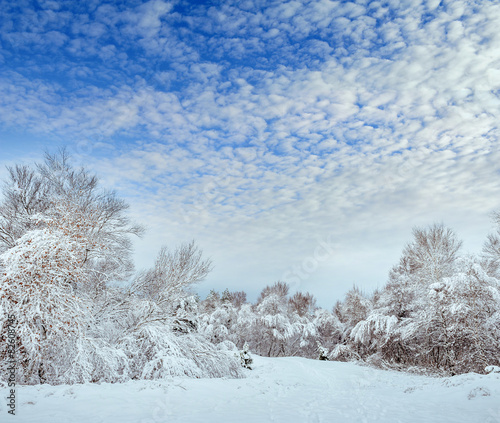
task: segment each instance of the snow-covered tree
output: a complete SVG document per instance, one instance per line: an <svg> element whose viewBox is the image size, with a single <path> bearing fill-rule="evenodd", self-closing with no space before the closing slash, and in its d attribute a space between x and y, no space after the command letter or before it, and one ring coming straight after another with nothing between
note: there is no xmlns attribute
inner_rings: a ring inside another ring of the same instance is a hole
<svg viewBox="0 0 500 423"><path fill-rule="evenodd" d="M72 204L66 201L62 201L52 206L50 217L39 216L36 224L42 228L29 231L16 241L16 245L3 253L0 257L4 265L4 272L0 279L0 307L1 315L14 315L17 321L16 332L22 372L20 379L26 383L65 381L71 382L93 380L96 369L96 362L91 361L99 355L98 341L93 342L88 328L93 324L93 317L90 311L90 303L87 297L78 295L78 287L86 284L89 275L84 265L88 249L98 250L102 247L85 236L85 228L97 224L83 217ZM110 359L119 367L119 358ZM101 357L101 366L109 359ZM5 338L5 324L0 335ZM81 360L75 363L77 357Z"/></svg>
<svg viewBox="0 0 500 423"><path fill-rule="evenodd" d="M500 211L498 211L493 214L493 218L496 225L496 231L493 233L488 235L487 240L483 247L483 266L486 270L490 276L500 278Z"/></svg>
<svg viewBox="0 0 500 423"><path fill-rule="evenodd" d="M32 218L35 214L43 213L49 206L50 199L48 186L44 182L42 177L33 169L26 165L15 165L17 166L7 167L8 173L8 179L4 182L3 191L3 200L0 204L0 253L16 245L16 241L28 231L36 228L36 223Z"/></svg>
<svg viewBox="0 0 500 423"><path fill-rule="evenodd" d="M368 298L360 291L358 287L355 286L347 292L341 308L342 318L348 327L353 327L360 321L366 318L371 308L371 304Z"/></svg>
<svg viewBox="0 0 500 423"><path fill-rule="evenodd" d="M435 365L454 373L468 371L483 372L486 365L499 365L500 349L499 345L500 336L500 284L498 279L488 276L477 258L470 256L461 259L457 265L457 271L453 276L431 286L429 292L432 307L425 323L429 349L428 354L434 357Z"/></svg>
<svg viewBox="0 0 500 423"><path fill-rule="evenodd" d="M454 232L450 229L441 224L435 224L425 228L413 228L413 241L406 245L403 251L403 260L407 260L410 274L415 275L421 283L426 287L433 283L438 282L445 277L449 277L454 271L454 265L460 249L462 245L462 241L458 240Z"/></svg>
<svg viewBox="0 0 500 423"><path fill-rule="evenodd" d="M204 334L211 342L216 344L226 340L229 340L238 342L238 338L234 336L234 330L233 326L236 324L237 318L237 311L231 302L227 302L222 303L212 311L204 314L200 317L201 325L200 332Z"/></svg>
<svg viewBox="0 0 500 423"><path fill-rule="evenodd" d="M272 294L276 295L278 297L283 299L288 297L290 289L290 286L286 282L278 281L273 284L264 287L259 296L257 300L257 304L259 304L268 296Z"/></svg>
<svg viewBox="0 0 500 423"><path fill-rule="evenodd" d="M310 315L314 314L316 307L316 300L312 294L308 293L296 292L289 300L289 306L292 313L296 313L300 316Z"/></svg>
<svg viewBox="0 0 500 423"><path fill-rule="evenodd" d="M186 296L188 289L205 278L212 268L211 260L202 258L202 252L193 241L187 244L184 244L171 251L165 246L160 249L153 268L140 273L134 282L131 288L140 297L152 300L159 304L167 306L172 303L173 299Z"/></svg>
<svg viewBox="0 0 500 423"><path fill-rule="evenodd" d="M330 357L343 359L355 357L354 352L369 362L385 366L418 366L445 372L449 374L471 371L482 372L487 365L495 365L498 361L499 329L499 281L491 275L488 262L471 256L459 257L458 253L461 245L452 231L440 225L434 225L426 229L415 229L413 241L406 246L399 264L391 270L388 283L372 300L371 309L359 307L359 296L350 296L351 307L346 307L345 302L337 305L335 310L346 326L344 342L333 349ZM351 310L368 310L365 317Z"/></svg>
<svg viewBox="0 0 500 423"><path fill-rule="evenodd" d="M54 216L54 205L62 201L71 203L76 212L97 224L79 229L88 231L84 235L97 245L106 245L105 249L95 250L87 247L84 266L93 271L89 273L85 289L92 289L95 297L101 294L105 285L110 281L125 280L130 277L133 266L131 257L132 247L130 235L141 235L143 231L141 227L132 223L125 213L129 206L112 191L106 191L100 187L98 178L83 168L79 169L73 168L66 150L62 149L56 154L46 153L44 162L33 167L25 165L17 165L9 168L9 178L4 185L3 200L0 204L0 252L13 247L18 239L30 230L35 229L33 216L41 215L47 217Z"/></svg>
<svg viewBox="0 0 500 423"><path fill-rule="evenodd" d="M313 315L300 315L290 302L288 295L290 286L283 282L277 282L263 289L254 308L254 318L251 328L253 332L251 337L247 338L251 348L259 354L266 356L284 356L301 354L303 350L310 342L315 333L315 328L312 322Z"/></svg>
<svg viewBox="0 0 500 423"><path fill-rule="evenodd" d="M232 327L231 340L241 349L247 342L249 345L251 350L262 356L262 352L256 349L259 333L258 334L259 327L257 322L258 316L251 303L244 303L237 312L236 322Z"/></svg>
<svg viewBox="0 0 500 423"><path fill-rule="evenodd" d="M342 342L345 330L343 325L336 314L324 309L316 309L312 320L315 330L315 334L314 338L319 341L326 350L330 351L338 344Z"/></svg>
<svg viewBox="0 0 500 423"><path fill-rule="evenodd" d="M236 291L232 292L229 292L229 299L230 301L236 309L239 309L247 300L247 296L245 292L243 291Z"/></svg>
<svg viewBox="0 0 500 423"><path fill-rule="evenodd" d="M287 339L296 334L297 329L290 320L287 311L287 298L281 296L277 293L270 293L261 299L261 302L257 305L256 310L258 318L256 322L257 327L255 328L256 342L258 347L256 348L262 355L269 356L287 355L285 347Z"/></svg>
<svg viewBox="0 0 500 423"><path fill-rule="evenodd" d="M210 271L212 261L202 258L202 251L191 242L171 251L165 247L161 249L153 268L140 273L129 287L121 320L123 336L118 340L118 344L126 353L130 361L131 377L152 379L176 375L187 375L193 377L238 377L242 375L239 360L224 344L220 347L214 343L224 341L225 332L220 336L206 336L207 326L200 311L200 306L190 290L193 285L201 281ZM213 313L224 314L218 307Z"/></svg>
<svg viewBox="0 0 500 423"><path fill-rule="evenodd" d="M0 338L6 339L7 319L3 316L15 316L18 348L21 367L20 381L27 383L68 383L103 380L112 382L132 378L154 378L169 375L189 375L195 377L238 377L242 374L239 360L225 343L217 347L198 332L198 303L188 290L190 286L203 278L210 269L210 260L201 260L201 251L191 243L171 252L165 248L161 250L154 268L139 274L128 287L120 288L110 285L109 281L126 279L132 268L130 259L131 247L129 235L142 233L140 227L132 225L124 213L127 207L114 193L101 190L96 178L83 169L75 171L70 165L64 150L57 156L47 155L45 163L34 168L13 167L0 209L0 317ZM0 368L6 365L6 343L0 342Z"/></svg>

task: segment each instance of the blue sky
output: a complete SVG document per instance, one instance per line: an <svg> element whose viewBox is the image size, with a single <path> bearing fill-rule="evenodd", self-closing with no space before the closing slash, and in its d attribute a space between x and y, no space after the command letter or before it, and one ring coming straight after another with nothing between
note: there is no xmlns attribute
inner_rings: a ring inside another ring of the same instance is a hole
<svg viewBox="0 0 500 423"><path fill-rule="evenodd" d="M44 150L66 145L76 161L97 172L106 186L115 189L131 203L131 214L150 229L144 239L136 242L138 267L150 265L159 247L194 239L215 262L215 271L199 289L244 289L253 297L267 284L285 278L295 289L314 292L322 306L329 307L355 283L367 291L384 284L390 267L396 263L413 226L445 222L465 240L465 250L478 251L491 227L490 212L499 209L500 19L499 1L253 1L118 1L0 1L0 165L38 160Z"/></svg>

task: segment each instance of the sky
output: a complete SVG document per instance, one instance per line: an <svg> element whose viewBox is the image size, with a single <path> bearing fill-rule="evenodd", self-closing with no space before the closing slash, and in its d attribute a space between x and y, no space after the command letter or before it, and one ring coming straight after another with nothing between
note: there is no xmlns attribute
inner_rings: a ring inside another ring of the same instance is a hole
<svg viewBox="0 0 500 423"><path fill-rule="evenodd" d="M442 223L452 228L464 242L464 252L479 252L488 233L493 230L492 211L500 209L500 129L500 1L328 1L225 0L221 1L8 1L0 0L0 178L5 176L5 165L38 161L44 152L66 145L75 162L99 174L103 186L114 190L131 204L130 215L148 228L145 236L134 243L137 268L149 267L162 244L172 247L194 239L216 267L198 289L202 296L215 289L245 290L252 300L265 285L284 279L293 290L313 292L321 306L329 308L355 284L368 293L384 285L414 227Z"/></svg>

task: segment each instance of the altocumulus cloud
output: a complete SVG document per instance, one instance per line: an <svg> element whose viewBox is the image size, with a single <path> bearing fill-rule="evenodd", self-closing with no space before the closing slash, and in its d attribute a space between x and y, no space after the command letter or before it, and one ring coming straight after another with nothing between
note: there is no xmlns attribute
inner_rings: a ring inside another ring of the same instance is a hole
<svg viewBox="0 0 500 423"><path fill-rule="evenodd" d="M443 220L465 237L467 247L478 250L490 226L488 213L499 208L499 174L500 6L498 2L470 1L410 1L392 2L274 1L166 2L154 0L147 2L0 1L0 88L1 162L16 161L13 139L30 147L28 136L71 147L76 159L90 166L132 203L135 216L150 226L149 234L137 244L138 266L150 264L158 246L195 238L217 264L205 287L244 289L254 294L265 284L272 282L307 262L310 270L296 286L319 295L321 304L328 307L355 282L369 290L382 283L414 226ZM313 266L314 251L328 238L333 250Z"/></svg>

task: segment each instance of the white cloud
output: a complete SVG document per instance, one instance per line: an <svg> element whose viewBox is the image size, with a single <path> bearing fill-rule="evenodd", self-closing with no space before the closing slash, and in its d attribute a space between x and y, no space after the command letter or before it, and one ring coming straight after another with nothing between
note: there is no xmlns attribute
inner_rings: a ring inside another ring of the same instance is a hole
<svg viewBox="0 0 500 423"><path fill-rule="evenodd" d="M442 220L465 232L476 248L489 226L488 213L498 205L499 113L499 5L490 2L472 6L464 2L406 2L404 7L332 2L280 1L259 9L252 2L229 2L218 7L183 9L182 5L153 1L134 8L105 5L78 16L55 10L25 14L22 24L3 25L0 34L14 52L35 43L46 52L59 50L64 56L61 63L26 63L26 68L14 67L0 76L0 121L4 127L22 128L79 144L89 164L133 203L133 213L152 228L139 253L140 263L147 263L161 244L196 238L219 263L212 283L245 284L277 277L312 253L321 235L330 234L336 241L339 252L306 282L321 293L330 282L328 273L350 282L381 283L388 269L380 250L393 260L413 226ZM60 72L71 81L43 76L42 68Z"/></svg>

